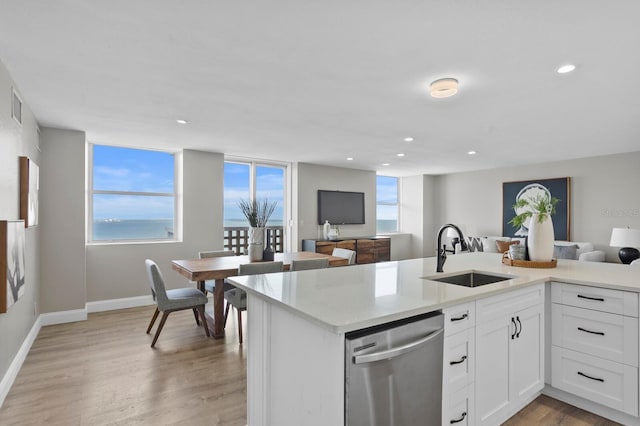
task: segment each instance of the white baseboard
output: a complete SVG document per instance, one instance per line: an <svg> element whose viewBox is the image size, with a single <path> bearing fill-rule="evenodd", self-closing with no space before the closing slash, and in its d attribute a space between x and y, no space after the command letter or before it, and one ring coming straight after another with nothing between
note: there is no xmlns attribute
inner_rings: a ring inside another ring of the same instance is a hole
<svg viewBox="0 0 640 426"><path fill-rule="evenodd" d="M1 408L27 356L39 332L42 325L40 315L36 320L30 331L24 340L18 352L14 358L4 376L0 382L0 408Z"/></svg>
<svg viewBox="0 0 640 426"><path fill-rule="evenodd" d="M151 295L143 296L116 299L104 300L86 303L86 309L88 313L102 312L107 311L152 305L155 303Z"/></svg>
<svg viewBox="0 0 640 426"><path fill-rule="evenodd" d="M39 317L42 326L54 325L72 322L83 321L87 319L87 309L78 309L76 310L72 310L56 312L46 313L40 315Z"/></svg>

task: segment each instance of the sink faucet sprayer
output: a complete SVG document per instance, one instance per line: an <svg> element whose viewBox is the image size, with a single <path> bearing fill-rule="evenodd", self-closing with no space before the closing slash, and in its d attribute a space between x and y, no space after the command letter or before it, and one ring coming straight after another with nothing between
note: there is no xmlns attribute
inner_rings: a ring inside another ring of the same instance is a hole
<svg viewBox="0 0 640 426"><path fill-rule="evenodd" d="M459 237L460 243L460 247L462 251L467 250L467 246L462 232L456 225L452 224L446 224L439 230L437 240L437 248L438 252L437 257L437 263L436 272L443 272L443 266L446 260L446 253L445 249L447 244L441 246L441 241L443 232L448 228L453 228L457 233Z"/></svg>

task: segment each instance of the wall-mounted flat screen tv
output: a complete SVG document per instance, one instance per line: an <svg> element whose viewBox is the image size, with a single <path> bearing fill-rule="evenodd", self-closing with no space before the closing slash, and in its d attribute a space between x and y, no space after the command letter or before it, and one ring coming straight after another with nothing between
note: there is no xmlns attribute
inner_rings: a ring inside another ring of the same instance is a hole
<svg viewBox="0 0 640 426"><path fill-rule="evenodd" d="M327 219L332 224L365 224L365 204L364 199L366 195L362 192L355 192L318 190L318 224L323 225Z"/></svg>

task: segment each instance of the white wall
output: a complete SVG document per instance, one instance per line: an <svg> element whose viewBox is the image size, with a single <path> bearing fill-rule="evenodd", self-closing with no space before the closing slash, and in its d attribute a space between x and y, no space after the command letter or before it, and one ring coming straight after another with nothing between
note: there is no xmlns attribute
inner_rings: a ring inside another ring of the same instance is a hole
<svg viewBox="0 0 640 426"><path fill-rule="evenodd" d="M439 223L449 222L459 224L467 236L502 235L502 182L562 177L571 177L571 211L570 215L571 241L593 241L597 249L605 250L607 254L607 261L618 261L617 249L608 246L612 228L629 226L636 229L640 228L640 193L638 186L640 179L640 152L629 153L533 165L439 176L438 183L441 209L437 214Z"/></svg>
<svg viewBox="0 0 640 426"><path fill-rule="evenodd" d="M42 232L42 257L41 262L42 282L41 295L43 313L85 309L86 299L85 211L85 133L80 131L43 128L41 141L43 162L41 168L41 212L40 216Z"/></svg>
<svg viewBox="0 0 640 426"><path fill-rule="evenodd" d="M40 153L38 149L39 141L36 121L23 95L22 127L11 117L11 105L12 87L16 87L4 64L0 63L0 220L19 220L19 156L27 156L41 166ZM36 320L39 300L40 280L39 258L40 254L40 226L26 229L25 256L26 263L25 278L25 294L5 313L0 315L0 379L4 378L10 365ZM3 399L3 390L0 386L0 406Z"/></svg>
<svg viewBox="0 0 640 426"><path fill-rule="evenodd" d="M400 195L401 206L400 213L400 231L411 235L410 243L409 258L417 258L435 255L436 237L438 226L436 219L436 212L439 204L437 200L437 178L425 175L405 177L400 179Z"/></svg>
<svg viewBox="0 0 640 426"><path fill-rule="evenodd" d="M294 174L297 178L297 192L294 197L297 201L297 241L293 242L297 245L297 250L301 250L301 239L309 239L322 238L322 231L317 218L317 189L361 192L365 192L365 225L340 225L341 237L371 236L376 234L376 175L374 171L366 171L334 167L323 166L305 163L298 163Z"/></svg>

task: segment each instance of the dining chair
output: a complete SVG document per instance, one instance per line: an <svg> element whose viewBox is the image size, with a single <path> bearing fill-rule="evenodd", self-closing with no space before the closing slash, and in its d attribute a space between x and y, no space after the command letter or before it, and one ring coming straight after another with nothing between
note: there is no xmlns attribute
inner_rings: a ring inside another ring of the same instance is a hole
<svg viewBox="0 0 640 426"><path fill-rule="evenodd" d="M352 250L341 248L334 248L332 254L332 256L348 259L348 265L352 265L355 264L356 260L356 252Z"/></svg>
<svg viewBox="0 0 640 426"><path fill-rule="evenodd" d="M157 306L152 318L146 331L149 334L160 312L164 312L154 336L151 346L153 348L167 319L168 315L172 312L181 310L192 309L198 326L202 323L205 330L206 336L210 338L209 328L206 320L204 307L208 300L204 294L195 288L182 288L166 290L162 274L156 263L149 259L145 259L145 264L153 298L156 302Z"/></svg>
<svg viewBox="0 0 640 426"><path fill-rule="evenodd" d="M311 259L291 260L290 271L297 271L315 269L320 269L329 267L329 262L328 258L322 258L318 259Z"/></svg>
<svg viewBox="0 0 640 426"><path fill-rule="evenodd" d="M246 299L246 292L238 288L234 288L225 292L224 297L227 302L225 310L224 322L225 326L230 308L232 306L237 310L239 343L243 344L242 329L242 325L241 312L247 310ZM253 275L280 272L283 270L283 261L278 261L276 262L259 262L239 265L238 271L238 275Z"/></svg>
<svg viewBox="0 0 640 426"><path fill-rule="evenodd" d="M213 251L199 251L199 258L201 259L210 258L231 256L235 256L235 252L232 250L215 250ZM205 280L204 291L205 295L208 293L214 293L215 285L215 280ZM224 291L227 291L235 287L225 282Z"/></svg>

